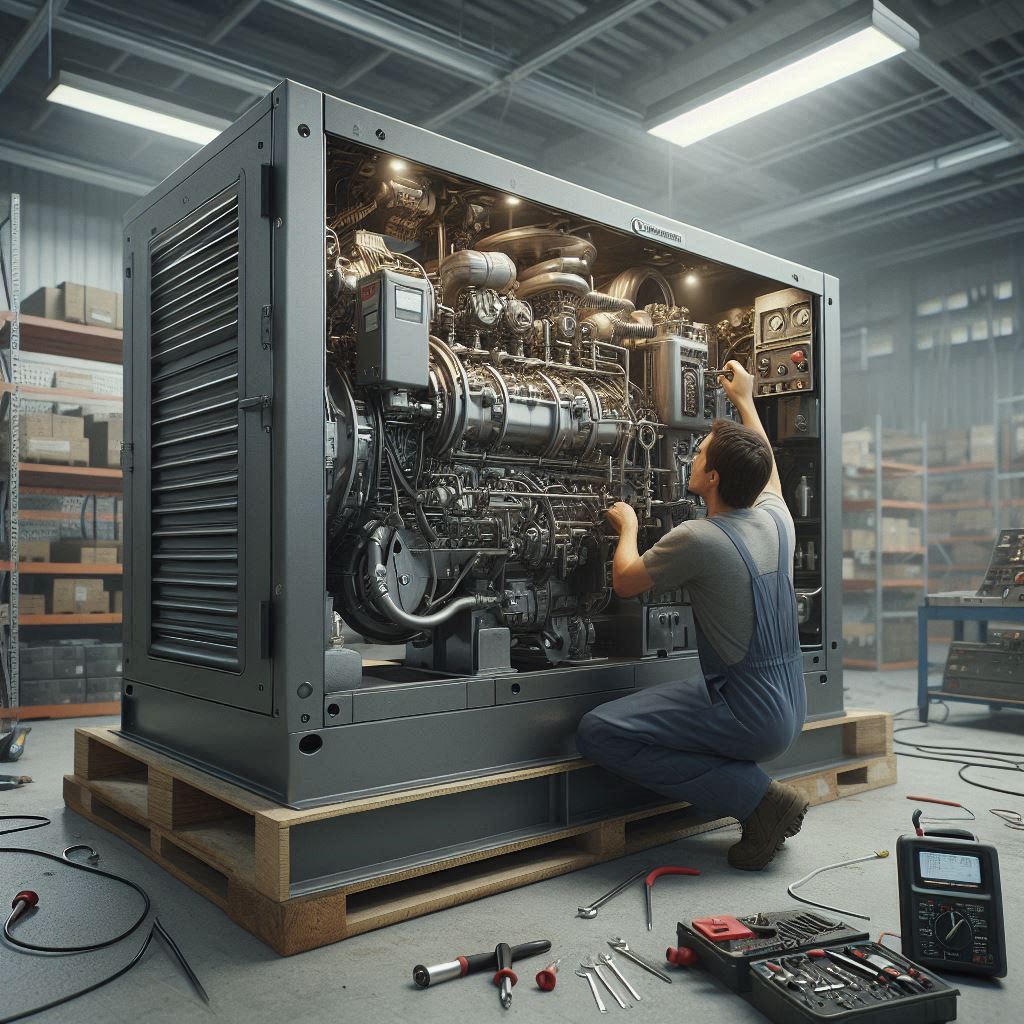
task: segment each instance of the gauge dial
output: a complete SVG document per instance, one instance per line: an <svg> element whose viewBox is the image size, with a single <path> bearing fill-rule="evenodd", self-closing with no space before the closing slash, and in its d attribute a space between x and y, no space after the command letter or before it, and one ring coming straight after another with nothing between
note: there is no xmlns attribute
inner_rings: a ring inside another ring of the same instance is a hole
<svg viewBox="0 0 1024 1024"><path fill-rule="evenodd" d="M945 948L954 951L962 951L967 949L971 946L973 939L973 930L970 923L964 915L955 911L948 911L936 917L934 925L934 934L939 943Z"/></svg>

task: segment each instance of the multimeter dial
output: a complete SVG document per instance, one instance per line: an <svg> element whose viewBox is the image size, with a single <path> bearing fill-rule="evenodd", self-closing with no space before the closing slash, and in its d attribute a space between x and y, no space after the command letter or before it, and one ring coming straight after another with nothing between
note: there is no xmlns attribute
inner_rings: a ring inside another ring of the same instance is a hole
<svg viewBox="0 0 1024 1024"><path fill-rule="evenodd" d="M936 917L933 928L933 932L936 939L943 948L953 951L964 951L971 947L974 936L973 928L969 920L962 914L956 911L948 911Z"/></svg>

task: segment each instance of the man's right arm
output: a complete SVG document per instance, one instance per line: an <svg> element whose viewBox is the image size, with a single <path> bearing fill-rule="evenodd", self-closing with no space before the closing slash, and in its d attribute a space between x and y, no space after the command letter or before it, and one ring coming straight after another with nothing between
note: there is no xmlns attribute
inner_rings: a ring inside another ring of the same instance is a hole
<svg viewBox="0 0 1024 1024"><path fill-rule="evenodd" d="M771 444L760 420L754 403L753 392L754 379L739 362L731 359L722 370L732 370L734 379L720 378L727 396L740 415L743 425L757 432L763 437L771 451ZM772 451L772 470L769 480L762 493L772 493L782 498L782 488L777 466Z"/></svg>

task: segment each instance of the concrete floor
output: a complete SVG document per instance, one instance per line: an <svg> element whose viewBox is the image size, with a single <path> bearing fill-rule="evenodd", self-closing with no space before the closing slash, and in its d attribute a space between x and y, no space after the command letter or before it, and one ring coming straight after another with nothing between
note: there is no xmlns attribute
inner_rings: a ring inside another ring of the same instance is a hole
<svg viewBox="0 0 1024 1024"><path fill-rule="evenodd" d="M288 959L280 958L195 893L106 832L62 808L61 776L72 768L73 729L82 721L35 722L19 772L34 776L34 784L0 796L0 813L47 814L52 825L1 839L9 847L31 847L58 854L71 843L91 843L101 854L100 867L131 876L149 892L156 912L182 948L212 997L208 1008L199 1002L174 961L156 942L129 976L35 1020L50 1022L203 1022L211 1019L259 1024L287 1021L414 1021L419 1024L501 1018L496 991L482 974L421 992L411 984L411 967L534 938L549 938L563 961L556 991L542 994L532 982L544 959L524 962L512 1009L516 1020L590 1022L598 1013L586 983L571 973L579 958L605 951L607 936L621 935L653 959L674 939L675 921L712 914L795 908L785 886L820 866L889 848L894 856L830 872L807 886L807 896L870 915L869 932L899 931L894 845L897 835L910 829L909 792L961 800L977 813L976 833L1000 848L1011 977L1001 982L950 979L962 989L958 1019L976 1024L1008 1020L1023 997L1020 926L1024 909L1024 832L1011 831L987 811L991 806L1024 809L1024 800L975 789L958 779L953 765L900 758L898 785L811 809L802 833L790 842L767 871L749 876L727 868L724 851L739 835L735 826L414 920ZM35 888L42 898L38 912L18 928L22 938L40 943L67 944L115 935L137 915L141 901L123 887L39 859L0 853L0 894ZM93 982L126 962L140 946L142 931L112 949L71 957L33 957L0 944L0 972L4 994L0 1018ZM677 972L671 987L625 962L623 969L643 997L630 1019L761 1021L763 1016L698 971ZM1005 749L1024 755L1024 714L954 705L947 723L909 736L931 742ZM663 878L654 891L655 932L646 934L640 885L607 905L593 922L575 918L575 909L639 869L679 863L702 869L701 878ZM846 705L899 711L915 702L912 673L848 673ZM977 778L1008 789L1024 790L1016 775L978 771ZM113 720L90 719L87 725L115 724Z"/></svg>

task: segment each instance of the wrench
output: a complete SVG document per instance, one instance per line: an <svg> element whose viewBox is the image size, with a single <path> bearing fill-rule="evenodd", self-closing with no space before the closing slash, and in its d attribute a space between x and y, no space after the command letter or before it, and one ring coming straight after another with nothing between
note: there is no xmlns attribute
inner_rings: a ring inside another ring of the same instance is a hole
<svg viewBox="0 0 1024 1024"><path fill-rule="evenodd" d="M631 1004L627 1004L613 987L592 958L588 958L581 962L580 966L585 970L594 972L594 973L622 1009L628 1009L632 1008Z"/></svg>
<svg viewBox="0 0 1024 1024"><path fill-rule="evenodd" d="M636 1001L642 1001L641 997L621 972L613 960L613 957L609 954L601 954L598 958L610 968Z"/></svg>
<svg viewBox="0 0 1024 1024"><path fill-rule="evenodd" d="M632 950L622 938L616 937L608 941L611 948L625 956L644 969L670 984L672 983L672 978L658 966Z"/></svg>
<svg viewBox="0 0 1024 1024"><path fill-rule="evenodd" d="M607 1013L607 1008L604 1004L597 989L595 981L589 972L580 969L575 971L576 975L587 980L600 1012Z"/></svg>
<svg viewBox="0 0 1024 1024"><path fill-rule="evenodd" d="M647 871L640 871L594 901L590 905L578 908L577 916L586 919L592 919L597 916L598 909L603 905L621 892L634 882L641 878L646 876Z"/></svg>

